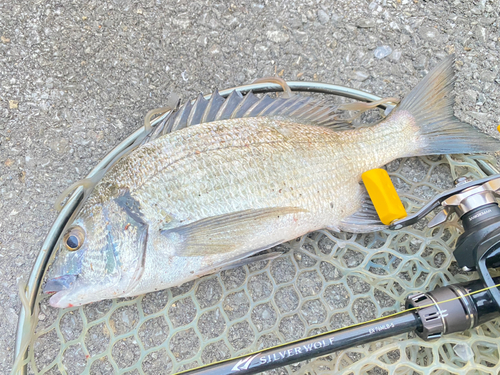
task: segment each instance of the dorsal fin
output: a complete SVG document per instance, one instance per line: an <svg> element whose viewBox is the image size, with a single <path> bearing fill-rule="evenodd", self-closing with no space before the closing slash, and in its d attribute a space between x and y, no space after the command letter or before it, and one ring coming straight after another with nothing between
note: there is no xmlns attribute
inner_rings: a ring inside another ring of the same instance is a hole
<svg viewBox="0 0 500 375"><path fill-rule="evenodd" d="M247 110L242 117L256 117L266 108L273 102L273 99L271 98L266 94L258 101Z"/></svg>
<svg viewBox="0 0 500 375"><path fill-rule="evenodd" d="M173 122L172 126L171 131L174 131L179 130L187 126L187 121L192 108L191 102L187 100L187 103L180 108L179 109L175 114L175 119Z"/></svg>
<svg viewBox="0 0 500 375"><path fill-rule="evenodd" d="M210 98L206 109L204 113L200 123L205 123L214 121L219 110L225 100L219 93L217 89L216 89Z"/></svg>
<svg viewBox="0 0 500 375"><path fill-rule="evenodd" d="M190 114L188 118L187 125L188 126L190 126L195 125L200 123L206 108L208 104L208 101L204 98L202 94L200 93L194 103Z"/></svg>
<svg viewBox="0 0 500 375"><path fill-rule="evenodd" d="M243 97L241 93L237 91L232 91L231 93L225 100L218 111L214 120L216 121L221 120L229 119L234 111L238 106L241 101L242 101Z"/></svg>
<svg viewBox="0 0 500 375"><path fill-rule="evenodd" d="M239 105L236 107L231 116L231 118L239 118L243 117L247 110L257 102L259 101L259 98L254 95L251 91L245 95Z"/></svg>
<svg viewBox="0 0 500 375"><path fill-rule="evenodd" d="M288 112L288 113L292 111L290 108L298 102L305 98L298 95L294 95L292 98L284 100L278 105L276 105L266 113L266 115L271 116L276 116L281 115L284 113Z"/></svg>
<svg viewBox="0 0 500 375"><path fill-rule="evenodd" d="M350 122L338 118L340 110L339 106L330 104L323 100L319 100L309 96L294 95L289 98L273 98L266 94L259 98L250 91L244 95L234 90L228 97L224 98L215 90L208 101L200 93L194 101L189 101L173 112L157 126L142 143L146 143L163 135L182 128L203 123L229 119L268 116L276 116L287 117L296 121L316 125L325 126L338 131L355 128Z"/></svg>

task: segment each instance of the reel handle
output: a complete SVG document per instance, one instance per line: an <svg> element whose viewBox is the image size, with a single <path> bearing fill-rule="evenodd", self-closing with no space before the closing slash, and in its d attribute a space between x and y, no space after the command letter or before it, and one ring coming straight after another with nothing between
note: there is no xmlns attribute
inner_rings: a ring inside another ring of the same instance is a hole
<svg viewBox="0 0 500 375"><path fill-rule="evenodd" d="M414 224L426 216L435 209L439 207L444 201L453 196L464 192L466 189L480 186L493 180L499 180L494 182L500 184L500 174L497 174L489 176L482 179L461 183L460 183L454 188L446 191L434 197L431 201L426 204L417 212L402 219L393 221L389 226L389 229L396 230ZM444 217L447 218L448 214Z"/></svg>

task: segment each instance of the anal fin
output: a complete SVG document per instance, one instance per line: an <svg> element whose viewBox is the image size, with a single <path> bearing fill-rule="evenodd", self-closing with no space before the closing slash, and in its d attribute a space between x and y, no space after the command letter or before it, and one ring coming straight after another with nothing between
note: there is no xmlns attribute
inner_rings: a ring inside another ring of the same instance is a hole
<svg viewBox="0 0 500 375"><path fill-rule="evenodd" d="M361 208L353 214L342 220L338 227L341 230L345 232L358 233L364 233L384 230L388 227L382 223L368 194L363 186L363 192Z"/></svg>

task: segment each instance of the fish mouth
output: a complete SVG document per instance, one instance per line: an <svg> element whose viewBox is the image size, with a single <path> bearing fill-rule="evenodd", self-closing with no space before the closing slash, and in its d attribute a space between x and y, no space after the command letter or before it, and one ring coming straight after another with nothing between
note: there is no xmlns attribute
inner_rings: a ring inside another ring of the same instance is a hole
<svg viewBox="0 0 500 375"><path fill-rule="evenodd" d="M58 308L63 308L74 307L74 304L71 303L67 301L67 298L66 298L71 291L69 290L64 290L57 292L51 296L49 300L49 304L53 307Z"/></svg>
<svg viewBox="0 0 500 375"><path fill-rule="evenodd" d="M70 289L76 280L78 276L76 275L63 275L63 276L52 278L47 281L43 288L43 293L47 294L51 294L63 291Z"/></svg>
<svg viewBox="0 0 500 375"><path fill-rule="evenodd" d="M42 289L43 293L51 295L48 301L51 307L60 308L69 308L78 306L108 298L112 298L121 289L112 286L117 283L112 284L104 282L97 284L90 283L78 275L65 275L63 276L55 277L48 280Z"/></svg>

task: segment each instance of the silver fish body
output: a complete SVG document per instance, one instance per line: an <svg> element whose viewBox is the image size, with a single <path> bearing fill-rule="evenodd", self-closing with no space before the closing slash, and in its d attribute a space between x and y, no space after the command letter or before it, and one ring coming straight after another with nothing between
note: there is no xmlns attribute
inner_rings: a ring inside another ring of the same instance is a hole
<svg viewBox="0 0 500 375"><path fill-rule="evenodd" d="M296 121L283 117L261 117L230 119L192 126L157 138L141 146L115 164L96 186L74 221L61 245L56 259L50 270L47 292L57 292L50 300L51 305L57 307L75 306L102 299L137 295L174 286L238 262L247 257L278 244L322 228L350 230L345 220L360 210L366 195L359 181L364 171L379 167L399 157L453 151L474 151L498 148L498 144L481 134L481 140L471 146L464 142L476 131L448 116L441 121L452 122L450 130L444 125L444 134L437 133L413 111L415 97L404 103L385 120L373 126L341 131ZM450 75L448 66L443 68L443 85ZM421 87L413 97L428 95ZM463 134L457 137L457 129L465 129ZM438 109L445 106L437 100ZM72 245L79 242L76 251Z"/></svg>

